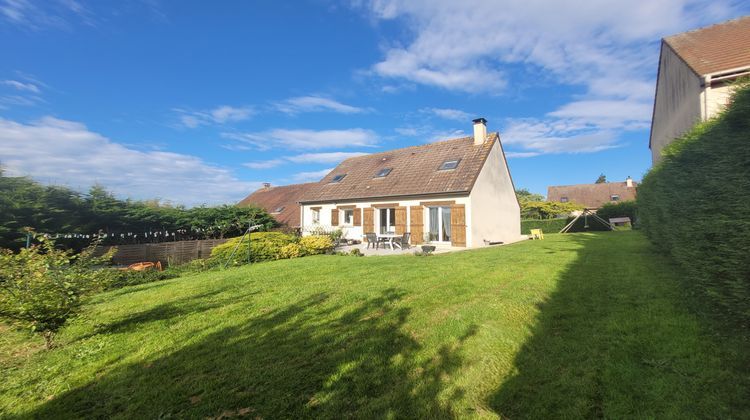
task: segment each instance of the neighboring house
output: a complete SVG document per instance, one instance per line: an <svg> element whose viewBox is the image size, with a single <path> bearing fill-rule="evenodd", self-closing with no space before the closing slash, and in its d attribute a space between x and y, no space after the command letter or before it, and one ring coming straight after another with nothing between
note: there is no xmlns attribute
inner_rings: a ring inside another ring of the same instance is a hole
<svg viewBox="0 0 750 420"><path fill-rule="evenodd" d="M330 172L317 186L306 193L301 201L302 232L308 232L318 226L343 228L347 239L362 240L365 233L410 232L412 244L420 244L426 238L435 243L443 243L461 247L476 247L485 245L485 241L513 242L520 239L520 208L498 133L487 134L486 119L474 119L474 136L443 141L347 159Z"/></svg>
<svg viewBox="0 0 750 420"><path fill-rule="evenodd" d="M318 183L294 184L290 185L274 187L269 183L265 183L262 188L257 190L241 201L236 205L241 206L248 206L253 205L262 208L270 214L280 223L292 228L300 228L300 207L298 202L303 194Z"/></svg>
<svg viewBox="0 0 750 420"><path fill-rule="evenodd" d="M586 208L592 210L600 208L605 204L614 202L635 200L637 184L629 177L623 182L610 182L595 184L583 184L564 186L552 186L548 187L547 201L564 203L568 202L575 203L582 205Z"/></svg>
<svg viewBox="0 0 750 420"><path fill-rule="evenodd" d="M662 40L649 147L652 153L652 162L657 163L660 159L662 149L675 139L689 130L695 123L706 120L716 115L727 103L731 90L731 83L740 77L750 75L750 15L719 24L667 37Z"/></svg>

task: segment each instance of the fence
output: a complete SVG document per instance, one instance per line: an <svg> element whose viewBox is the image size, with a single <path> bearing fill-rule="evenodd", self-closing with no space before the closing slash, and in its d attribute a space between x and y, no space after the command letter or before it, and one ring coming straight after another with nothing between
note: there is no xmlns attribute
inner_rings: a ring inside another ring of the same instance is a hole
<svg viewBox="0 0 750 420"><path fill-rule="evenodd" d="M120 265L129 265L138 262L152 261L150 262L160 261L164 264L182 264L196 259L207 258L213 248L227 241L229 239L210 239L206 240L200 240L169 242L142 244L120 245L116 246L117 251L113 257L113 263ZM112 247L108 246L101 246L96 249L95 255L103 255Z"/></svg>

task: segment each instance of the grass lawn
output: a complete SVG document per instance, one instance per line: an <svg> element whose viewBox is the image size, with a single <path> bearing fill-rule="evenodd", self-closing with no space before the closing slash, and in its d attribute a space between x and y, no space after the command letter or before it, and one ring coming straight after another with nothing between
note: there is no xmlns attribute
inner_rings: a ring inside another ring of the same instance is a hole
<svg viewBox="0 0 750 420"><path fill-rule="evenodd" d="M44 352L42 339L3 326L0 341L0 417L123 417L127 418L248 416L268 418L345 417L443 418L448 417L553 417L750 418L748 336L725 333L690 307L696 305L668 262L637 231L593 234L548 235L546 240L428 257L398 256L364 258L323 256L273 262L131 287L96 296L83 315L70 323L58 337L59 348Z"/></svg>

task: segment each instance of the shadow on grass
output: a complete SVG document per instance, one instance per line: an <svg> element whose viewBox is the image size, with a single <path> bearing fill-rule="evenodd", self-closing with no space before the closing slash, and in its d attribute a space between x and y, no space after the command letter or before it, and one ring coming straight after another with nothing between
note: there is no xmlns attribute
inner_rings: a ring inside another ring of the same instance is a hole
<svg viewBox="0 0 750 420"><path fill-rule="evenodd" d="M443 346L433 355L420 354L420 345L402 329L410 310L398 306L405 293L390 288L377 298L343 306L330 302L325 294L317 294L277 310L247 319L245 324L220 330L167 356L142 364L124 366L85 386L60 395L29 414L38 418L122 416L126 418L195 417L238 415L260 416L266 418L361 417L444 418L454 417L449 405L439 401L460 397L461 390L455 390L452 395L442 395L444 378L459 369L463 362L461 352L464 341L476 333L476 327L470 327L462 336ZM174 316L170 309L165 308L166 313L152 313L156 317Z"/></svg>
<svg viewBox="0 0 750 420"><path fill-rule="evenodd" d="M750 381L747 337L717 333L715 324L696 308L697 303L686 299L687 293L670 263L639 234L614 232L571 236L580 247L577 258L560 276L556 289L548 299L540 305L536 323L514 361L515 372L489 399L489 405L501 416L511 418L744 418L750 416L750 408L747 397Z"/></svg>

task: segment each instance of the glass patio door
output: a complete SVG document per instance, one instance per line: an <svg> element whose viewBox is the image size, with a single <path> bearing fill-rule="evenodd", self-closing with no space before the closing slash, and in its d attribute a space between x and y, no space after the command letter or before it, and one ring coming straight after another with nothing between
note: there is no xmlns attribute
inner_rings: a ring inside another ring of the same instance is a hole
<svg viewBox="0 0 750 420"><path fill-rule="evenodd" d="M429 240L439 242L451 242L451 207L429 207L429 211L428 215L429 219Z"/></svg>
<svg viewBox="0 0 750 420"><path fill-rule="evenodd" d="M379 211L379 233L382 234L391 233L395 232L395 208L380 208Z"/></svg>

